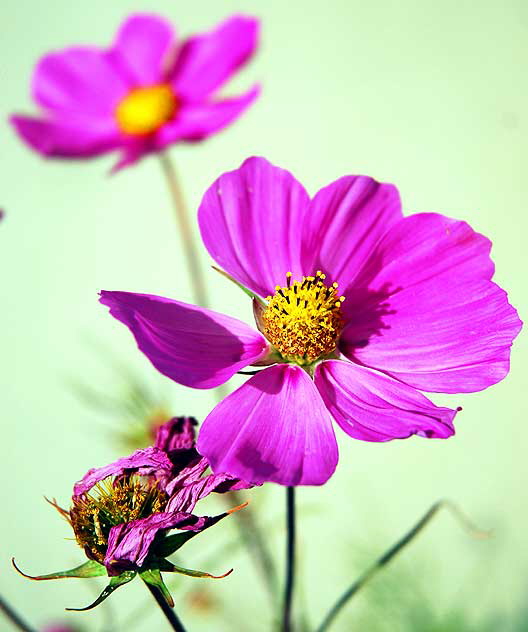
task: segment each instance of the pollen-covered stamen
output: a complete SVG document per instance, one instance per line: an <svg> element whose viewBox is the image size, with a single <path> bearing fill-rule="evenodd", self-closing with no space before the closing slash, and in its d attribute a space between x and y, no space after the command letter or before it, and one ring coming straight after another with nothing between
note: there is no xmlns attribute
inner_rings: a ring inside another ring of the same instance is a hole
<svg viewBox="0 0 528 632"><path fill-rule="evenodd" d="M159 489L157 482L137 475L114 478L110 477L98 483L87 493L73 498L73 505L69 513L69 518L78 544L96 561L103 563L107 547L109 532L113 526L146 517L164 510L167 504L168 498L167 494Z"/></svg>
<svg viewBox="0 0 528 632"><path fill-rule="evenodd" d="M328 286L324 283L326 276L319 270L315 276L303 277L302 281L292 281L292 272L286 274L287 282L285 287L276 286L276 293L272 296L267 297L268 304L262 314L263 333L284 359L301 364L310 364L319 358L326 356L335 349L343 327L343 319L340 307L346 297L338 295L338 283Z"/></svg>
<svg viewBox="0 0 528 632"><path fill-rule="evenodd" d="M118 104L115 111L115 117L121 131L127 134L135 136L142 136L150 134L156 131L163 125L175 116L178 106L178 100L170 85L164 84L160 84L152 86L137 88L128 93Z"/></svg>

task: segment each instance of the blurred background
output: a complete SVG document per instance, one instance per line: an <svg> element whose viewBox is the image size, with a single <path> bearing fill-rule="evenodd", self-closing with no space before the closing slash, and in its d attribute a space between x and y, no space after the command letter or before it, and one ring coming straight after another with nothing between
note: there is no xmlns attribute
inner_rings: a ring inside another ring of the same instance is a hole
<svg viewBox="0 0 528 632"><path fill-rule="evenodd" d="M130 333L96 302L99 289L147 292L193 301L160 162L154 156L111 177L112 156L89 162L46 161L19 142L5 120L12 111L34 112L28 86L35 62L45 52L78 43L109 44L119 23L132 11L157 12L172 20L182 36L208 29L233 12L243 11L262 18L262 46L256 58L224 91L236 93L257 80L264 84L261 98L235 125L197 146L174 146L172 151L193 216L205 188L223 171L237 167L247 155L259 154L292 171L311 192L346 173L362 173L398 185L406 212L435 211L464 220L492 239L497 280L526 321L528 162L528 4L522 0L444 1L399 0L311 2L196 0L190 3L94 0L90 2L6 0L0 5L1 40L0 206L7 212L0 231L2 366L2 518L0 522L0 592L39 629L52 622L71 622L81 630L164 629L165 623L139 580L114 595L103 606L89 613L64 613L64 607L82 607L94 599L102 583L98 580L31 583L11 570L12 555L29 574L46 573L75 566L84 559L67 525L43 499L44 494L67 506L72 486L88 468L106 463L131 449L123 442L157 414L205 416L214 404L214 393L183 388L158 375L136 348ZM472 540L448 514L440 514L416 541L342 612L333 630L528 631L527 486L527 336L524 331L513 346L511 376L483 393L434 397L435 402L464 407L457 419L457 435L448 441L411 440L378 445L353 441L338 430L341 454L337 473L325 487L299 489L299 611L307 622L318 623L334 599L371 561L397 539L439 498L452 498L482 527L495 529L492 540ZM187 566L218 573L234 567L234 574L219 582L183 578L170 581L178 610L190 631L268 631L275 612L249 558L237 541L236 516L185 546L180 559ZM281 573L284 555L284 489L268 485L249 494ZM250 303L240 291L212 271L207 253L200 250L215 308L252 322ZM214 499L201 506L206 512L225 505ZM228 386L235 389L244 379L239 375ZM0 630L11 628L0 616Z"/></svg>

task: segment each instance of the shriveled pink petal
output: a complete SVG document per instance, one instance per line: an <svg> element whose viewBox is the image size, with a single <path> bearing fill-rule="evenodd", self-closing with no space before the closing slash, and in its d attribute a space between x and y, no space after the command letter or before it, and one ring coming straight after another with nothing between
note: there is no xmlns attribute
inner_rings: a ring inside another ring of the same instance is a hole
<svg viewBox="0 0 528 632"><path fill-rule="evenodd" d="M440 275L387 298L379 314L381 324L378 334L372 334L365 345L355 337L359 329L354 328L361 319L376 318L373 311L356 315L354 325L345 329L341 343L342 350L349 356L368 366L379 368L410 385L425 391L455 393L479 391L503 379L508 374L511 343L523 326L515 309L508 303L506 293L492 282L482 280L470 281L452 279L448 284Z"/></svg>
<svg viewBox="0 0 528 632"><path fill-rule="evenodd" d="M258 42L259 21L253 18L237 15L223 22L210 32L191 37L182 45L173 74L173 85L177 94L181 95L186 100L198 101L203 99L219 87L242 65L249 59L256 49Z"/></svg>
<svg viewBox="0 0 528 632"><path fill-rule="evenodd" d="M215 522L215 518L200 517L184 512L164 512L154 514L142 519L116 525L110 530L104 563L110 576L117 575L126 570L133 570L141 567L145 561L156 536L161 531L176 528L184 530L201 531Z"/></svg>
<svg viewBox="0 0 528 632"><path fill-rule="evenodd" d="M47 54L39 61L33 76L33 97L39 105L58 114L67 115L76 119L80 116L113 117L114 110L120 99L126 94L130 87L117 66L106 53L95 48L77 47Z"/></svg>
<svg viewBox="0 0 528 632"><path fill-rule="evenodd" d="M215 261L239 282L261 296L274 293L276 284L285 284L287 271L291 271L295 278L301 278L304 271L301 258L301 233L309 201L306 191L290 172L275 167L263 158L253 157L246 160L239 169L225 173L206 191L198 211L198 219L204 244Z"/></svg>
<svg viewBox="0 0 528 632"><path fill-rule="evenodd" d="M155 447L151 447L138 450L129 456L121 458L108 465L98 468L93 468L88 471L82 479L75 484L74 489L74 496L78 496L87 492L97 483L111 476L118 476L122 474L136 472L140 475L164 475L169 476L173 468L173 463L165 452Z"/></svg>
<svg viewBox="0 0 528 632"><path fill-rule="evenodd" d="M326 482L334 472L338 459L338 450L330 416L312 381L304 370L294 365L280 364L263 370L218 404L208 416L202 426L198 437L197 450L209 460L213 472L225 472L242 479L256 484L271 481L286 485L320 485Z"/></svg>
<svg viewBox="0 0 528 632"><path fill-rule="evenodd" d="M170 23L157 15L143 14L131 15L121 26L109 55L113 61L132 86L146 86L158 83L165 79L171 54L175 52L175 43L173 30Z"/></svg>
<svg viewBox="0 0 528 632"><path fill-rule="evenodd" d="M73 124L69 122L45 120L33 117L15 115L9 119L21 138L31 147L43 155L68 158L86 158L96 156L120 146L120 136L113 123L95 121Z"/></svg>
<svg viewBox="0 0 528 632"><path fill-rule="evenodd" d="M320 190L311 201L303 229L303 251L306 257L312 257L312 273L319 269L323 270L332 281L338 281L343 290L353 282L382 236L402 218L400 197L396 188L390 184L380 183L370 177L362 176L345 176Z"/></svg>
<svg viewBox="0 0 528 632"><path fill-rule="evenodd" d="M175 119L165 124L157 133L153 139L152 146L154 150L159 150L177 141L199 141L226 127L239 117L256 99L260 91L259 87L255 86L248 92L240 96L221 100L209 103L208 102L184 105L179 111Z"/></svg>
<svg viewBox="0 0 528 632"><path fill-rule="evenodd" d="M454 434L453 419L458 411L446 408L438 407L416 390L380 372L345 361L331 360L322 363L316 368L315 383L326 405L342 429L353 438L378 442L406 438L415 434L428 438L448 438Z"/></svg>
<svg viewBox="0 0 528 632"><path fill-rule="evenodd" d="M116 292L102 291L100 302L110 308L110 313L130 329L140 349L160 372L181 384L197 388L211 388L223 383L239 370L257 360L267 352L268 343L260 333L237 319L206 309L156 296L126 292Z"/></svg>
<svg viewBox="0 0 528 632"><path fill-rule="evenodd" d="M224 473L225 474L212 474L187 483L181 487L174 489L166 509L166 511L182 511L191 512L199 500L214 492L218 492L222 493L249 488L251 484ZM209 465L205 457L203 460L208 468ZM170 493L169 487L166 492Z"/></svg>
<svg viewBox="0 0 528 632"><path fill-rule="evenodd" d="M155 447L166 452L185 450L189 450L194 448L195 436L195 431L194 429L198 422L194 417L175 417L170 420L159 427L156 433L155 443Z"/></svg>

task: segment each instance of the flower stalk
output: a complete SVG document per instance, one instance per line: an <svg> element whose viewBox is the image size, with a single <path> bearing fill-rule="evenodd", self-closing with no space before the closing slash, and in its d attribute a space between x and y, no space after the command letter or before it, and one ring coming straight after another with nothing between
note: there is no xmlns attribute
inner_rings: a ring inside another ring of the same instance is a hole
<svg viewBox="0 0 528 632"><path fill-rule="evenodd" d="M173 608L169 606L160 589L151 583L145 581L144 583L154 598L167 620L171 625L172 629L178 632L186 632L186 630Z"/></svg>
<svg viewBox="0 0 528 632"><path fill-rule="evenodd" d="M160 162L170 193L174 209L177 225L187 264L195 302L199 305L206 307L209 305L203 274L199 262L199 258L192 232L191 226L189 221L188 212L179 177L176 169L167 152L160 152L159 155Z"/></svg>
<svg viewBox="0 0 528 632"><path fill-rule="evenodd" d="M286 578L284 592L282 623L282 632L291 632L291 617L293 598L295 571L295 487L287 487L286 492L287 526L286 557Z"/></svg>

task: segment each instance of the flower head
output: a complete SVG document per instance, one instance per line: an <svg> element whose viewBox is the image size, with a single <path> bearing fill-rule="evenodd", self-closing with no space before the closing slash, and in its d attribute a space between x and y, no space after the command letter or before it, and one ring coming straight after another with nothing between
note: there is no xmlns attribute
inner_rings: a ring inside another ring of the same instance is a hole
<svg viewBox="0 0 528 632"><path fill-rule="evenodd" d="M45 55L37 65L32 82L33 98L43 111L39 117L16 115L10 119L22 139L31 147L45 156L68 158L88 158L119 149L122 154L116 168L132 164L147 153L161 150L175 142L201 140L222 129L236 119L258 96L258 87L254 87L243 95L230 98L217 98L216 93L232 74L250 58L257 48L258 20L237 14L223 22L210 32L196 35L178 44L171 25L159 16L138 14L130 17L122 24L110 49L75 47Z"/></svg>
<svg viewBox="0 0 528 632"><path fill-rule="evenodd" d="M509 371L510 345L522 326L504 291L491 281L494 267L489 255L491 243L465 223L431 212L403 217L397 188L363 176L346 176L324 187L312 199L292 175L260 158L250 158L236 171L224 174L206 191L198 213L203 240L212 257L253 299L256 329L228 316L161 297L123 292L102 292L101 302L110 308L111 314L130 328L140 348L158 370L179 383L197 388L216 387L250 364L261 370L215 407L202 424L197 449L208 458L213 468L255 482L274 481L283 485L322 484L332 475L339 457L331 418L352 438L377 442L417 435L427 438L447 438L454 434L453 420L458 410L436 406L419 391L454 393L479 391L503 379Z"/></svg>
<svg viewBox="0 0 528 632"><path fill-rule="evenodd" d="M55 502L51 503L71 525L77 542L90 560L73 570L31 578L39 580L67 577L92 577L106 574L111 577L110 584L95 602L83 610L96 606L118 587L134 578L138 573L145 582L157 585L172 605L172 600L162 581L160 571L176 572L201 577L215 577L210 574L178 567L165 559L195 535L215 524L234 510L212 517L199 517L192 513L197 502L212 492L223 492L250 487L247 483L223 474L204 475L209 463L196 452L194 432L196 421L192 418L175 418L159 428L155 446L135 452L104 467L91 469L74 487L71 510L62 509ZM178 529L179 533L167 535L172 529Z"/></svg>

